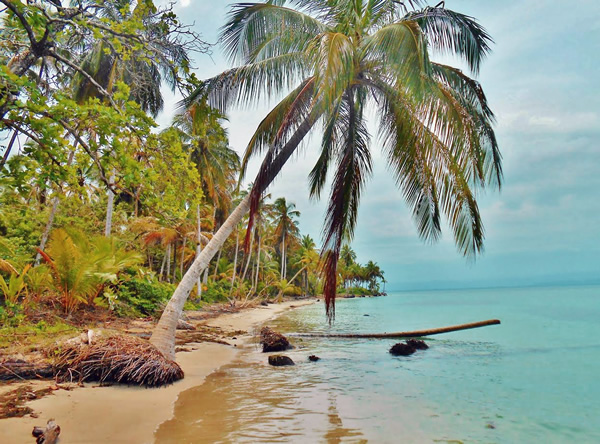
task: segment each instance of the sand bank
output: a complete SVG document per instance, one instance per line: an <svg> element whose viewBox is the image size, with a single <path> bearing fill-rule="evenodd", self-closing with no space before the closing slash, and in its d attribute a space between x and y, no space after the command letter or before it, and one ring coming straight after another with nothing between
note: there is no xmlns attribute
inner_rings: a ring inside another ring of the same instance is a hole
<svg viewBox="0 0 600 444"><path fill-rule="evenodd" d="M275 305L263 306L230 314L225 314L200 323L227 331L246 330L247 334L230 341L232 346L211 343L191 344L186 347L193 351L177 353L177 361L185 371L185 378L167 387L152 389L121 386L99 387L95 384L86 384L86 388L78 388L71 391L59 390L48 396L28 403L38 417L11 418L0 420L0 442L5 444L32 443L31 430L36 425L43 425L52 417L61 427L60 442L64 444L75 443L150 443L154 441L154 432L159 425L172 417L174 404L181 392L203 383L207 375L234 360L238 352L235 346L247 343L252 337L255 327L295 306L305 305L313 301L292 301ZM36 382L36 388L42 383ZM42 384L53 385L49 382Z"/></svg>

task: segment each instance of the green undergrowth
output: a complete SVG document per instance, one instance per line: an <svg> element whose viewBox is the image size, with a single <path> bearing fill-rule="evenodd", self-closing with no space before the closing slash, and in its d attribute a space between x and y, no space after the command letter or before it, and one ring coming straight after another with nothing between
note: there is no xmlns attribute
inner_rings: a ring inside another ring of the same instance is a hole
<svg viewBox="0 0 600 444"><path fill-rule="evenodd" d="M77 327L67 324L60 320L50 323L43 320L33 324L23 323L17 327L7 326L0 327L0 350L6 351L11 350L23 352L41 350L46 346L50 344L54 344L58 338L70 336L79 331Z"/></svg>

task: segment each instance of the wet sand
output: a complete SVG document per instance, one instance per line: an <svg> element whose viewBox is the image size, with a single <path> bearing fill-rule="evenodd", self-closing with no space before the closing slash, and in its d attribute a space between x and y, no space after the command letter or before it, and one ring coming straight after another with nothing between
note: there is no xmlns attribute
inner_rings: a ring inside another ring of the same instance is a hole
<svg viewBox="0 0 600 444"><path fill-rule="evenodd" d="M35 425L44 425L52 417L61 428L60 443L154 443L154 433L158 426L172 417L175 403L180 393L202 384L207 376L221 367L234 361L239 352L235 347L211 343L187 344L192 351L177 353L177 360L185 372L185 378L167 387L152 389L121 386L99 387L95 384L86 384L86 388L78 388L72 391L58 390L53 394L27 404L39 418L25 417L0 420L0 443L13 444L34 442L30 432ZM308 304L312 301L292 301L266 307L259 307L231 314L225 314L202 323L225 330L245 330L247 334L229 342L236 346L246 344L252 340L255 327L293 307Z"/></svg>

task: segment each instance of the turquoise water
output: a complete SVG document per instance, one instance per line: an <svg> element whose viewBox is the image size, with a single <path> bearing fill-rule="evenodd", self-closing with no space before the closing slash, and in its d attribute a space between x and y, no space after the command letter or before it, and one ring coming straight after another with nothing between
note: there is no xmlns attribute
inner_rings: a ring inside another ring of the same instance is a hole
<svg viewBox="0 0 600 444"><path fill-rule="evenodd" d="M223 369L208 379L207 384L188 394L191 399L211 398L224 405L215 419L188 406L186 419L180 414L181 427L189 427L189 436L199 436L212 423L218 434L205 437L207 442L332 442L418 443L441 442L489 443L600 443L600 286L590 287L499 289L393 293L386 297L338 300L335 325L329 329L325 321L323 303L293 310L270 325L289 332L384 332L431 328L495 318L501 319L502 325L440 335L426 340L431 348L408 357L393 357L387 352L395 340L291 339L297 347L287 354L298 364L294 367L274 368L265 364L265 355L251 349L245 362ZM307 362L311 353L323 358L317 363Z"/></svg>
<svg viewBox="0 0 600 444"><path fill-rule="evenodd" d="M347 341L343 340L311 341L307 350L324 358L314 370L336 376L330 379L331 386L354 398L368 419L364 423L356 418L357 425L366 437L394 439L386 433L387 426L395 420L394 409L410 408L410 399L419 400L416 409L426 410L430 416L419 421L431 438L445 440L453 439L468 442L600 442L600 286L588 287L500 289L394 293L382 298L366 298L338 301L335 326L324 329L322 305L314 305L291 312L288 316L304 330L375 332L420 329L495 318L501 319L502 325L440 335L429 340L430 349L407 358L393 358L385 353L393 340Z"/></svg>

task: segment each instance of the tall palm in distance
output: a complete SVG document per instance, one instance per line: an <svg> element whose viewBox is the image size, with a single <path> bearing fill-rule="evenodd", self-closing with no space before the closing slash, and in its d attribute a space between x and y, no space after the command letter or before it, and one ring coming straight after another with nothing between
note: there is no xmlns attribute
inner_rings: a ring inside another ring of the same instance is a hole
<svg viewBox="0 0 600 444"><path fill-rule="evenodd" d="M372 170L371 137L366 126L365 111L370 104L378 111L379 139L389 167L415 219L419 234L424 240L435 241L440 237L443 213L451 227L458 250L465 256L474 256L483 250L484 231L474 191L489 185L500 186L502 177L501 158L492 126L495 119L481 87L473 78L490 49L491 37L473 18L439 7L424 7L421 1L371 0L282 0L263 3L241 3L234 5L221 35L229 59L238 66L208 81L186 100L187 105L203 100L225 112L230 105L254 103L291 90L260 123L246 150L243 169L252 155L266 153L248 201L243 201L231 217L240 218L250 208L250 227L259 198L314 126L320 122L323 132L321 152L309 177L311 197L320 198L329 173L334 170L325 221L322 255L327 316L333 318L339 255L343 244L353 238L361 194ZM152 342L160 349L169 353L178 314L185 301L188 284L184 278L171 300L153 335ZM443 51L462 59L469 68L470 76L450 66L432 62L430 54ZM193 274L206 265L207 257L198 259L191 269ZM233 228L228 226L220 238L226 237Z"/></svg>
<svg viewBox="0 0 600 444"><path fill-rule="evenodd" d="M273 205L273 216L276 224L275 231L275 235L277 239L276 243L280 245L281 269L280 278L285 280L287 273L287 261L286 250L289 245L299 234L298 222L295 218L300 217L300 213L296 208L295 203L288 203L284 197L277 198Z"/></svg>

